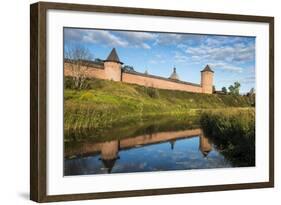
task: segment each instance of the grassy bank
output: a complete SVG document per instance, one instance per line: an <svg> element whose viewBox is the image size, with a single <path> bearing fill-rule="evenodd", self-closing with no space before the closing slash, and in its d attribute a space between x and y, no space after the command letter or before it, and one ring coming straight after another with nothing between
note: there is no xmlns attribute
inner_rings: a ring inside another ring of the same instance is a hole
<svg viewBox="0 0 281 205"><path fill-rule="evenodd" d="M213 142L216 147L228 160L232 162L234 166L255 166L255 110L253 109L243 110L243 111L235 109L229 109L222 111L213 111L205 112L201 115L200 120L201 127L202 127L204 132L208 137Z"/></svg>
<svg viewBox="0 0 281 205"><path fill-rule="evenodd" d="M88 128L102 128L113 127L123 122L131 121L132 124L147 118L152 118L156 116L198 116L198 113L203 109L217 109L235 107L249 107L251 103L248 97L241 96L221 95L214 95L192 93L177 91L165 90L149 88L142 86L125 84L125 83L101 80L89 80L87 83L87 89L81 90L77 90L71 89L71 81L66 77L65 82L66 89L64 95L64 120L65 130L76 130Z"/></svg>

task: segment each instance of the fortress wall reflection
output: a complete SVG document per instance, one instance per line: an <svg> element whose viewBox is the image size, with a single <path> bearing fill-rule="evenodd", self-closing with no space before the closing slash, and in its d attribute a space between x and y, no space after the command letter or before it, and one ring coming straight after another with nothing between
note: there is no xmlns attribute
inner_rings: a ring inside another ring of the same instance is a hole
<svg viewBox="0 0 281 205"><path fill-rule="evenodd" d="M199 136L202 132L201 129L193 129L191 130L178 131L170 132L162 132L146 135L139 136L132 138L124 139L120 141L120 148L123 149L124 149L140 145L152 144L166 141L183 138Z"/></svg>
<svg viewBox="0 0 281 205"><path fill-rule="evenodd" d="M203 155L207 156L210 151L212 150L212 146L208 139L200 128L196 129L193 129L180 131L162 132L152 134L142 135L130 138L99 143L87 143L83 144L77 148L65 152L65 157L76 155L87 155L100 154L102 160L112 160L118 158L118 152L123 149L128 149L133 147L159 143L164 142L173 142L173 145L176 141L176 140L184 138L199 137L199 148ZM173 149L173 146L170 147Z"/></svg>

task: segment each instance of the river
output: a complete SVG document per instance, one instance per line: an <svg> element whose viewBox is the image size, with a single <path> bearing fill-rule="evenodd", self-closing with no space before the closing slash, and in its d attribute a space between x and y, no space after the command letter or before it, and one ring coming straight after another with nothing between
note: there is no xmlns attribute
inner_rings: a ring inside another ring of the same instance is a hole
<svg viewBox="0 0 281 205"><path fill-rule="evenodd" d="M84 140L77 142L65 143L64 176L79 175L101 174L116 173L142 172L155 171L184 170L197 169L226 168L235 166L229 160L225 158L208 137L203 132L199 125L192 123L177 122L168 120L164 123L155 121L147 123L143 123L140 127L131 125L125 129L124 136L118 135L114 137L115 130L111 132L107 130L106 135L112 135L105 137L99 136L97 140L91 131L87 131L85 135L94 136L90 138L92 140Z"/></svg>

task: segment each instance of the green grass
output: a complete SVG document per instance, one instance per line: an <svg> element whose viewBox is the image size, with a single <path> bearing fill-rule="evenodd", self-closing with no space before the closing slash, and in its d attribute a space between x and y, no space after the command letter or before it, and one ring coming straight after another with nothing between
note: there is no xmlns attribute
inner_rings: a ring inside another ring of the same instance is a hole
<svg viewBox="0 0 281 205"><path fill-rule="evenodd" d="M255 111L252 107L252 109L236 110L238 109L229 109L222 111L210 111L202 113L200 117L200 123L202 128L204 132L212 141L215 145L218 150L228 159L232 162L234 166L255 166Z"/></svg>
<svg viewBox="0 0 281 205"><path fill-rule="evenodd" d="M87 89L81 90L77 90L69 89L71 82L69 78L66 78L64 97L64 120L65 130L94 129L101 129L113 127L123 122L131 121L136 122L145 118L149 118L157 116L197 116L203 109L222 109L234 107L245 108L249 107L251 103L249 98L244 96L219 95L213 94L213 95L194 93L179 91L164 90L135 85L131 85L119 82L94 79L87 81Z"/></svg>

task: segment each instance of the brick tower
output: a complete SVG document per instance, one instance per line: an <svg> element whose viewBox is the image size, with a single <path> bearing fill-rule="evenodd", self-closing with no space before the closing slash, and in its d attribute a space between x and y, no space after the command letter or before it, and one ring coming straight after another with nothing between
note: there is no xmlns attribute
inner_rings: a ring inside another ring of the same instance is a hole
<svg viewBox="0 0 281 205"><path fill-rule="evenodd" d="M104 60L104 65L105 75L106 79L116 81L121 81L121 65L124 64L120 61L116 51L114 47L105 61Z"/></svg>
<svg viewBox="0 0 281 205"><path fill-rule="evenodd" d="M201 81L202 93L212 94L213 92L213 80L214 70L213 72L209 66L208 64L201 72Z"/></svg>

